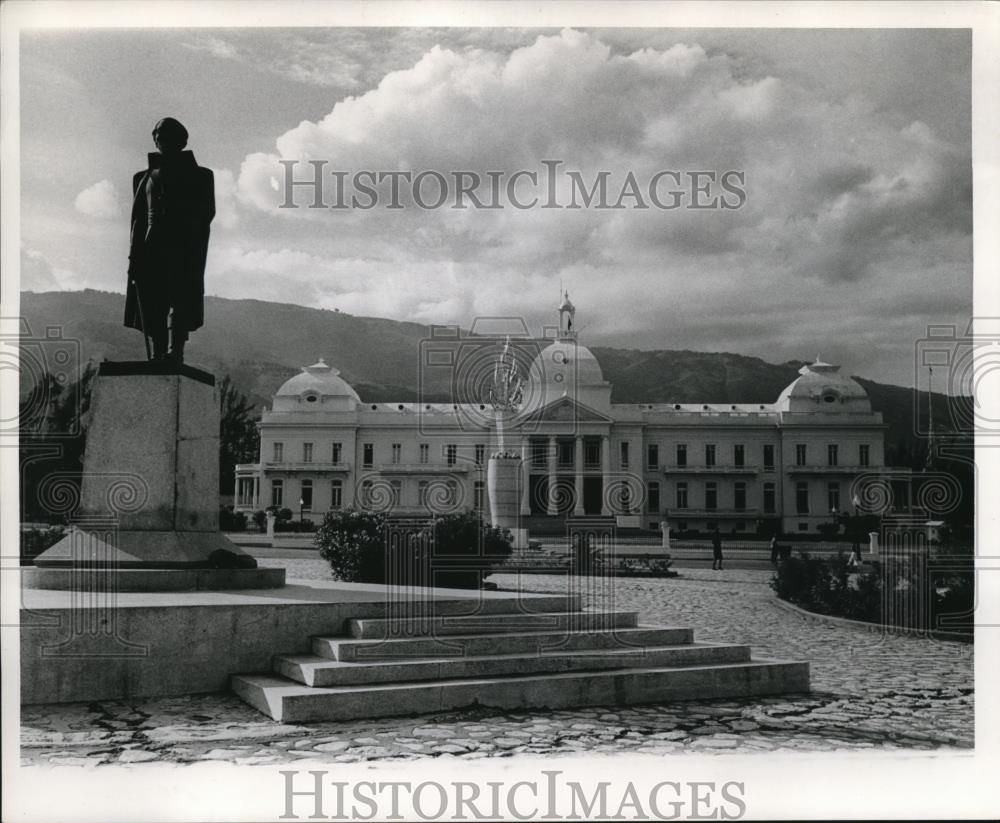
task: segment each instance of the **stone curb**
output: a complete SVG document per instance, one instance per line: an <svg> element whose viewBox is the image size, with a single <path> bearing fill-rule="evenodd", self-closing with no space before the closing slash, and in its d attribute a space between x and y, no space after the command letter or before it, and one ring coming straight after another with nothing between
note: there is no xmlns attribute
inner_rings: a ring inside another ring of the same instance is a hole
<svg viewBox="0 0 1000 823"><path fill-rule="evenodd" d="M928 631L917 629L883 625L813 612L783 600L775 596L772 601L781 609L798 614L814 622L821 622L853 628L861 629L870 633L887 633L905 635L914 635L932 639L973 644L975 635L941 631Z"/></svg>

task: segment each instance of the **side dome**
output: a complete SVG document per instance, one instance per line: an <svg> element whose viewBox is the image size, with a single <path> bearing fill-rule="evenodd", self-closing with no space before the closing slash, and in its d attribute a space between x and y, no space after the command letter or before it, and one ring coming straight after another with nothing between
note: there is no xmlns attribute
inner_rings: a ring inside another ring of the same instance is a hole
<svg viewBox="0 0 1000 823"><path fill-rule="evenodd" d="M310 366L303 367L301 373L284 382L274 395L273 411L299 411L312 410L323 411L353 409L360 401L360 397L350 385L339 376L339 371L327 364L321 357L318 362Z"/></svg>
<svg viewBox="0 0 1000 823"><path fill-rule="evenodd" d="M776 402L777 411L795 413L836 413L840 412L871 413L871 402L865 390L853 378L839 373L840 366L822 362L817 358L816 362L803 366L799 371L800 376L785 388Z"/></svg>

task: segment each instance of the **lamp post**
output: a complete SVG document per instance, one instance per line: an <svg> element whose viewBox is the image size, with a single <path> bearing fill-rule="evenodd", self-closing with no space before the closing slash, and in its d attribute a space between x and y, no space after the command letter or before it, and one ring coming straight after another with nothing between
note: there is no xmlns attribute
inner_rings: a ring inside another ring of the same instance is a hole
<svg viewBox="0 0 1000 823"><path fill-rule="evenodd" d="M303 517L304 499L300 497L299 503L300 511L300 523L304 522L303 521Z"/></svg>

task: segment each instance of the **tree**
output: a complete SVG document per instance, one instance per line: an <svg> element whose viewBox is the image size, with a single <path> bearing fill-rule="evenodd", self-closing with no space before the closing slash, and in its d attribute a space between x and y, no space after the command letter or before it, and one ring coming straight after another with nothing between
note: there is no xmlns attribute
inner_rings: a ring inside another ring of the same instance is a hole
<svg viewBox="0 0 1000 823"><path fill-rule="evenodd" d="M254 407L243 393L237 390L228 373L219 384L220 420L220 465L219 488L220 494L233 494L235 485L235 468L237 464L255 461L259 447L259 432L256 419L250 415Z"/></svg>

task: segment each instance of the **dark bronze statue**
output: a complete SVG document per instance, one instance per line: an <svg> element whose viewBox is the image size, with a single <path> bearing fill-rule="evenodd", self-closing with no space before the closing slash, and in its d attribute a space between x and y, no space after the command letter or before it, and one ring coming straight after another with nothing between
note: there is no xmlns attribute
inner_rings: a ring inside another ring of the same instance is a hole
<svg viewBox="0 0 1000 823"><path fill-rule="evenodd" d="M157 123L152 133L157 152L148 154L148 168L134 175L130 249L124 325L142 331L146 340L147 357L154 360L170 359L180 363L189 333L203 325L204 274L211 222L215 215L214 178L211 170L198 166L191 150L184 151L189 136L183 125L173 118L164 118Z"/></svg>

